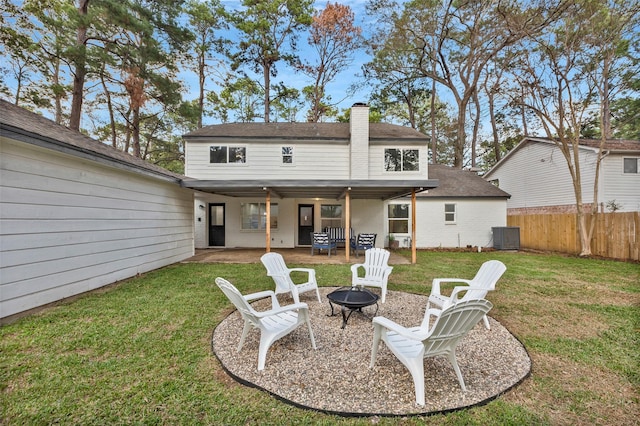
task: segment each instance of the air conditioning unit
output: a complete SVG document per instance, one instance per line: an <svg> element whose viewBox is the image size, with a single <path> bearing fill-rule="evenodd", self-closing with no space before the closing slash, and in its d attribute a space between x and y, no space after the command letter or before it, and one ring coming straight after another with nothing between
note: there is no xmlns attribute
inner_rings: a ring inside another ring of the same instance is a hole
<svg viewBox="0 0 640 426"><path fill-rule="evenodd" d="M492 227L493 237L493 247L498 250L520 250L520 227Z"/></svg>

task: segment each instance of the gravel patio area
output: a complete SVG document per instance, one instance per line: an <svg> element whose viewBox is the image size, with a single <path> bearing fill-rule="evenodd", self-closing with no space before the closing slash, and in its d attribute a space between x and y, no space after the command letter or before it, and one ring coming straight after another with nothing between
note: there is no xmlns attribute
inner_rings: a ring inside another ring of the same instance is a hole
<svg viewBox="0 0 640 426"><path fill-rule="evenodd" d="M443 357L425 359L425 382L426 406L416 406L413 382L408 371L381 341L374 369L369 367L374 330L370 318L375 311L376 305L362 309L367 316L354 311L345 329L341 329L342 317L338 308L336 316L329 316L331 310L326 295L338 287L320 287L322 303L318 303L313 292L303 293L300 301L308 303L317 350L312 349L307 329L304 325L274 343L267 354L266 367L261 373L257 371L259 331L250 332L240 353L236 352L243 325L242 317L235 310L214 329L212 339L212 350L228 374L239 382L268 392L287 403L300 407L345 416L399 416L432 414L460 409L488 402L520 383L531 372L531 360L523 345L497 321L490 318L491 330L485 330L482 320L466 337L457 348L458 361L468 391L462 392L450 362ZM424 315L427 296L388 290L385 304L379 304L377 315L384 316L406 326L418 326ZM270 300L264 299L253 304L257 311L270 308ZM279 295L281 305L292 303L290 297Z"/></svg>

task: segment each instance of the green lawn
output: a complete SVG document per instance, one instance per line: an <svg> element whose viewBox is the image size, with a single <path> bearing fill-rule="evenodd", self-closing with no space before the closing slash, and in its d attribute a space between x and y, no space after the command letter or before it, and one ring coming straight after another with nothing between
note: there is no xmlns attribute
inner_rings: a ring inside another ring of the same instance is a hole
<svg viewBox="0 0 640 426"><path fill-rule="evenodd" d="M231 305L214 284L214 278L221 275L235 284L244 293L273 288L261 264L181 264L167 267L0 327L2 425L77 424L87 425L124 424L355 424L444 424L461 425L514 424L637 424L640 413L640 264L549 255L499 252L487 253L418 252L418 265L396 265L390 279L390 289L428 294L432 277L473 276L481 263L494 257L506 263L508 270L488 298L495 304L490 315L501 322L526 345L533 362L532 374L521 385L486 405L443 415L409 418L347 419L295 408L256 390L236 383L224 373L209 348L212 330L230 311ZM349 265L314 265L320 286L350 280Z"/></svg>

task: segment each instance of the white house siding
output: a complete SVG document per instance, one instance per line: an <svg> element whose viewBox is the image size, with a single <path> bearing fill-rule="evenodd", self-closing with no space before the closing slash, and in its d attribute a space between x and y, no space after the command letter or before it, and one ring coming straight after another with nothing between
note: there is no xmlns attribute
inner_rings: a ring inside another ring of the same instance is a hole
<svg viewBox="0 0 640 426"><path fill-rule="evenodd" d="M507 204L506 200L486 199L422 199L418 198L416 206L417 223L416 236L416 247L421 248L429 248L440 247L451 248L471 246L486 247L492 247L492 227L499 227L506 226L506 214ZM456 204L456 224L445 224L444 204Z"/></svg>
<svg viewBox="0 0 640 426"><path fill-rule="evenodd" d="M4 317L84 292L182 260L193 255L193 196L191 191L180 188L177 183L141 175L0 137L0 316Z"/></svg>
<svg viewBox="0 0 640 426"><path fill-rule="evenodd" d="M387 231L386 218L386 203L381 200L363 200L357 199L351 201L351 223L354 234L363 233L376 233L376 247L384 247L385 245Z"/></svg>
<svg viewBox="0 0 640 426"><path fill-rule="evenodd" d="M236 140L227 142L218 141L209 143L203 142L186 142L186 148L185 175L203 180L212 180L245 179L253 177L266 180L271 179L349 179L349 146L345 143L330 143L326 144L308 143L295 143L291 141L287 141L268 143L249 143ZM219 145L238 146L246 147L247 162L243 164L210 164L209 159L210 147ZM282 164L282 146L290 146L294 148L294 164Z"/></svg>
<svg viewBox="0 0 640 426"><path fill-rule="evenodd" d="M547 206L568 205L575 204L575 197L571 178L565 158L557 147L549 144L530 142L519 149L511 156L509 160L493 171L488 179L491 181L498 180L500 188L510 194L511 198L507 201L508 208L521 208ZM595 156L591 151L581 150L580 156L583 186L582 190L584 202L593 202L593 193L594 171L590 166Z"/></svg>
<svg viewBox="0 0 640 426"><path fill-rule="evenodd" d="M209 248L208 231L209 219L207 215L209 203L220 203L225 205L225 248L263 248L267 245L265 239L266 235L264 230L241 230L241 203L265 203L267 198L239 198L199 193L196 197L195 219L196 227L195 248ZM271 247L276 248L294 247L297 227L297 199L281 199L272 197L271 204L278 204L278 229L271 229ZM312 204L316 201L304 201L303 204ZM199 205L203 205L206 209L200 209ZM319 217L319 205L316 212Z"/></svg>
<svg viewBox="0 0 640 426"><path fill-rule="evenodd" d="M613 154L603 158L600 178L601 186L601 190L599 196L599 202L605 204L610 201L614 201L621 207L619 211L627 212L632 211L640 211L640 173L637 174L623 173L623 158L630 158L634 155L621 155Z"/></svg>

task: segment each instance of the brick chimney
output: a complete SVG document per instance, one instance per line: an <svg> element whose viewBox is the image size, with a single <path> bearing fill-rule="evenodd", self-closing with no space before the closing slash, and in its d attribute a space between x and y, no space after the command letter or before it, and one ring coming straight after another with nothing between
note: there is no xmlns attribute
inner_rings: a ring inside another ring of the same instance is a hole
<svg viewBox="0 0 640 426"><path fill-rule="evenodd" d="M350 122L350 175L351 179L368 179L369 175L369 106L363 103L356 103L351 107Z"/></svg>

